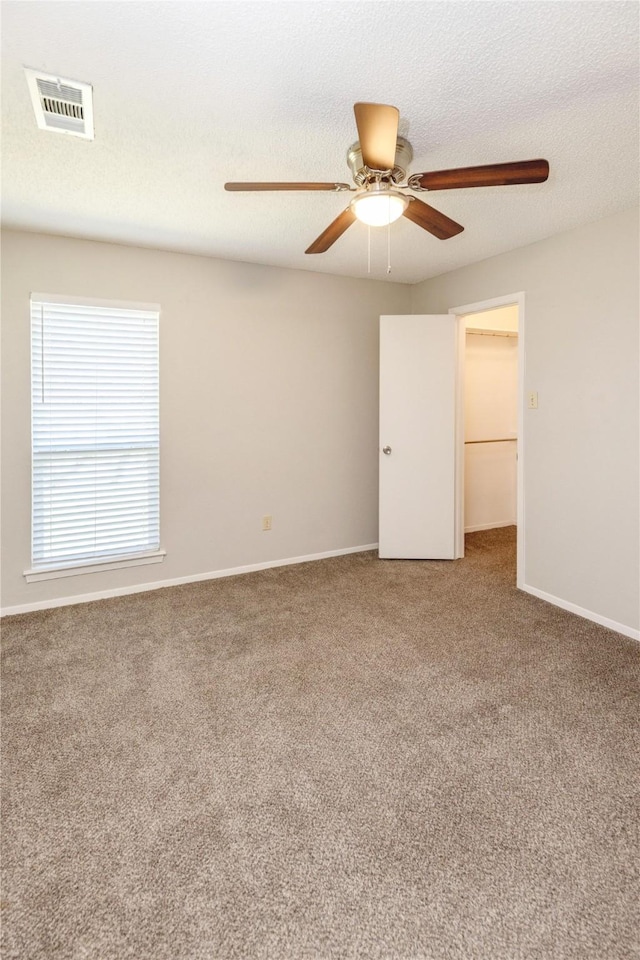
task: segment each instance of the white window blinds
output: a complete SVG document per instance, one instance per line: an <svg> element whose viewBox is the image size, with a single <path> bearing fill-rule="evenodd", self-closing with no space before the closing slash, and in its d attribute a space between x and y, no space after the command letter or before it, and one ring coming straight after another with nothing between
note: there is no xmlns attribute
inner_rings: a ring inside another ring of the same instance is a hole
<svg viewBox="0 0 640 960"><path fill-rule="evenodd" d="M73 566L138 555L159 548L159 446L158 309L132 309L115 304L98 306L31 295L32 356L32 562L34 569Z"/></svg>

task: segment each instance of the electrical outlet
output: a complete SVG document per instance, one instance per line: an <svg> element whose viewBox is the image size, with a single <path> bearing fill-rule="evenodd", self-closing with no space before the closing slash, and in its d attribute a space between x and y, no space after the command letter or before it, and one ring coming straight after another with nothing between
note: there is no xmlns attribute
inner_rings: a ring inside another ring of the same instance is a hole
<svg viewBox="0 0 640 960"><path fill-rule="evenodd" d="M262 519L262 531L271 531L272 527L272 515L265 515Z"/></svg>
<svg viewBox="0 0 640 960"><path fill-rule="evenodd" d="M538 409L538 395L537 391L530 391L528 394L527 408L532 409Z"/></svg>

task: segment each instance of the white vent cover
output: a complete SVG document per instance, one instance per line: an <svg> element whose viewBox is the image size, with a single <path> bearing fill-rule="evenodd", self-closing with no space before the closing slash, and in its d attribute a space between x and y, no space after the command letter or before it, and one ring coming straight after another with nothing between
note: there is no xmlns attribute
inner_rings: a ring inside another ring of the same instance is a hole
<svg viewBox="0 0 640 960"><path fill-rule="evenodd" d="M62 78L25 67L25 71L38 126L41 129L67 134L90 140L94 140L92 89L91 84Z"/></svg>

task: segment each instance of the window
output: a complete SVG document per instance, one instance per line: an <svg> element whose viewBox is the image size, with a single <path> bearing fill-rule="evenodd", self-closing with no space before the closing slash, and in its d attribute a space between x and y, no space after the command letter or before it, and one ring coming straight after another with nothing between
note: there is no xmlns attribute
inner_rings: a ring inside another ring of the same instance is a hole
<svg viewBox="0 0 640 960"><path fill-rule="evenodd" d="M27 579L39 579L112 566L161 560L164 554L159 549L159 448L158 307L93 301L89 302L34 294L31 298L32 413L32 570L26 573Z"/></svg>

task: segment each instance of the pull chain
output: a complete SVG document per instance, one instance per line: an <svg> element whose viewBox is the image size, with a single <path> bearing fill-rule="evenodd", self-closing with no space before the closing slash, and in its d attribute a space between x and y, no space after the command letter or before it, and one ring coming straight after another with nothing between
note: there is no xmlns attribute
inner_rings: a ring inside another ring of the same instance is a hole
<svg viewBox="0 0 640 960"><path fill-rule="evenodd" d="M389 221L388 225L387 238L387 275L391 274L391 231L390 229L391 225Z"/></svg>
<svg viewBox="0 0 640 960"><path fill-rule="evenodd" d="M371 227L369 224L368 229L368 274L372 273L371 272Z"/></svg>

